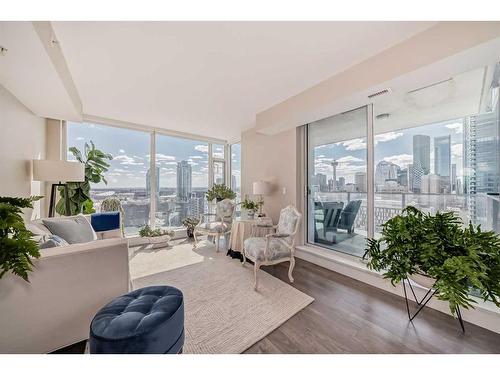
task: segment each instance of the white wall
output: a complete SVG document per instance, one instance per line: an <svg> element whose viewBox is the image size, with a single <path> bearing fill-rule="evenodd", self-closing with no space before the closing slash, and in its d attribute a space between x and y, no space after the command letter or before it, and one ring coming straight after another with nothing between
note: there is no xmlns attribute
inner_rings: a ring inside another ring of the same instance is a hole
<svg viewBox="0 0 500 375"><path fill-rule="evenodd" d="M247 194L252 198L252 194L253 182L261 180L270 182L272 186L272 191L270 196L264 197L264 212L273 219L276 224L279 217L280 210L288 205L292 204L300 210L297 197L297 149L296 145L297 141L297 133L296 128L273 136L269 136L260 134L253 130L242 133L241 142L242 156L241 154L242 170L242 196Z"/></svg>
<svg viewBox="0 0 500 375"><path fill-rule="evenodd" d="M0 196L13 196L26 197L32 195L44 195L44 182L32 182L31 159L45 159L46 129L45 119L36 116L31 112L4 88L0 85ZM33 217L41 217L45 209L41 209L40 202L37 202L33 211Z"/></svg>

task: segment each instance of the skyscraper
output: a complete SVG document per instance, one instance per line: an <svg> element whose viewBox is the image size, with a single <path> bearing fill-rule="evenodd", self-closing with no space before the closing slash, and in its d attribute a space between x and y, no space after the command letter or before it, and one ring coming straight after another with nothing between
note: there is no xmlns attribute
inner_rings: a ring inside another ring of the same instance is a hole
<svg viewBox="0 0 500 375"><path fill-rule="evenodd" d="M192 167L186 159L182 161L177 163L177 198L182 201L187 201L191 197L192 187Z"/></svg>
<svg viewBox="0 0 500 375"><path fill-rule="evenodd" d="M367 176L366 172L356 172L354 178L357 191L362 192L366 192L367 190Z"/></svg>
<svg viewBox="0 0 500 375"><path fill-rule="evenodd" d="M423 175L426 175L430 173L430 136L422 135L413 135L413 162L414 166L418 163L422 169Z"/></svg>
<svg viewBox="0 0 500 375"><path fill-rule="evenodd" d="M337 190L337 180L336 169L339 164L336 160L333 160L331 163L333 170L332 178L333 180L333 186L334 190Z"/></svg>
<svg viewBox="0 0 500 375"><path fill-rule="evenodd" d="M151 171L152 170L148 169L146 175L146 191L147 197L151 197ZM156 178L155 182L156 190L156 195L157 199L159 198L160 184L160 167L156 165Z"/></svg>
<svg viewBox="0 0 500 375"><path fill-rule="evenodd" d="M434 137L434 174L444 177L451 177L451 135L446 135L448 136Z"/></svg>

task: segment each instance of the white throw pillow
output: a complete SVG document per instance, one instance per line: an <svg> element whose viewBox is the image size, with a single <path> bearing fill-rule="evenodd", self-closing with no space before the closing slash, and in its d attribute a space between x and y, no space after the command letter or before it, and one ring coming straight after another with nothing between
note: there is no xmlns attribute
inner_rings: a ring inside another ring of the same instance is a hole
<svg viewBox="0 0 500 375"><path fill-rule="evenodd" d="M66 240L69 244L90 242L91 241L97 240L97 236L93 228L90 223L84 215L80 214L80 215L69 217L62 217L42 219L44 225L49 229L51 233L56 235Z"/></svg>

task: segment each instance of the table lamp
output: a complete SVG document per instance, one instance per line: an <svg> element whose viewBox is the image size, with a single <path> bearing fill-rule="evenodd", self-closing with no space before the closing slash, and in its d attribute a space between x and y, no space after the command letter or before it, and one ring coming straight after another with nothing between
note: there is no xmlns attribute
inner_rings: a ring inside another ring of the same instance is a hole
<svg viewBox="0 0 500 375"><path fill-rule="evenodd" d="M269 182L263 181L262 180L253 183L253 194L259 196L259 212L258 216L263 216L262 211L262 207L264 203L263 196L268 196L271 191L271 186Z"/></svg>
<svg viewBox="0 0 500 375"><path fill-rule="evenodd" d="M56 186L64 186L65 190L65 201L66 215L70 214L68 194L68 190L66 182L85 182L85 165L79 162L71 162L59 160L33 160L33 180L51 182L58 181L58 183L53 183L51 187L51 191L49 207L49 218L54 216L56 190Z"/></svg>

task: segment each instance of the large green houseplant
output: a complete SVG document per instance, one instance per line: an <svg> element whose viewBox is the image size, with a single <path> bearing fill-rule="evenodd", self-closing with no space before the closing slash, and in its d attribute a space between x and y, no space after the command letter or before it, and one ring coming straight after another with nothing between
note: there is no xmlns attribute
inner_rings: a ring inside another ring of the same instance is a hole
<svg viewBox="0 0 500 375"><path fill-rule="evenodd" d="M208 201L210 202L214 200L214 198L217 202L225 199L235 199L236 197L236 193L224 184L214 184L212 188L205 194Z"/></svg>
<svg viewBox="0 0 500 375"><path fill-rule="evenodd" d="M0 197L0 279L9 271L29 282L28 272L32 271L33 266L32 259L40 257L39 247L36 241L32 239L33 233L26 228L24 221L21 215L23 208L33 208L33 202L43 198L40 196L35 196L28 198Z"/></svg>
<svg viewBox="0 0 500 375"><path fill-rule="evenodd" d="M90 195L90 183L99 183L102 181L106 184L108 183L103 174L107 172L110 165L107 161L113 159L112 155L97 149L91 140L90 145L86 142L83 153L75 147L70 147L69 151L73 154L77 161L85 165L85 182L67 182L69 205L70 212L67 214L65 203L66 195L64 187L59 188L60 198L56 206L56 211L61 215L74 215L82 213L87 214L95 212Z"/></svg>
<svg viewBox="0 0 500 375"><path fill-rule="evenodd" d="M380 239L368 239L364 258L369 257L368 268L383 272L384 277L389 279L393 285L415 274L422 274L435 279L436 298L449 302L450 312L455 315L460 307L468 308L473 307L474 300L469 295L471 288L476 289L484 300L490 299L500 308L500 240L496 233L489 231L482 231L480 227L470 224L464 227L461 219L454 212L439 212L433 215L421 211L409 205L402 213L389 220L383 225Z"/></svg>

